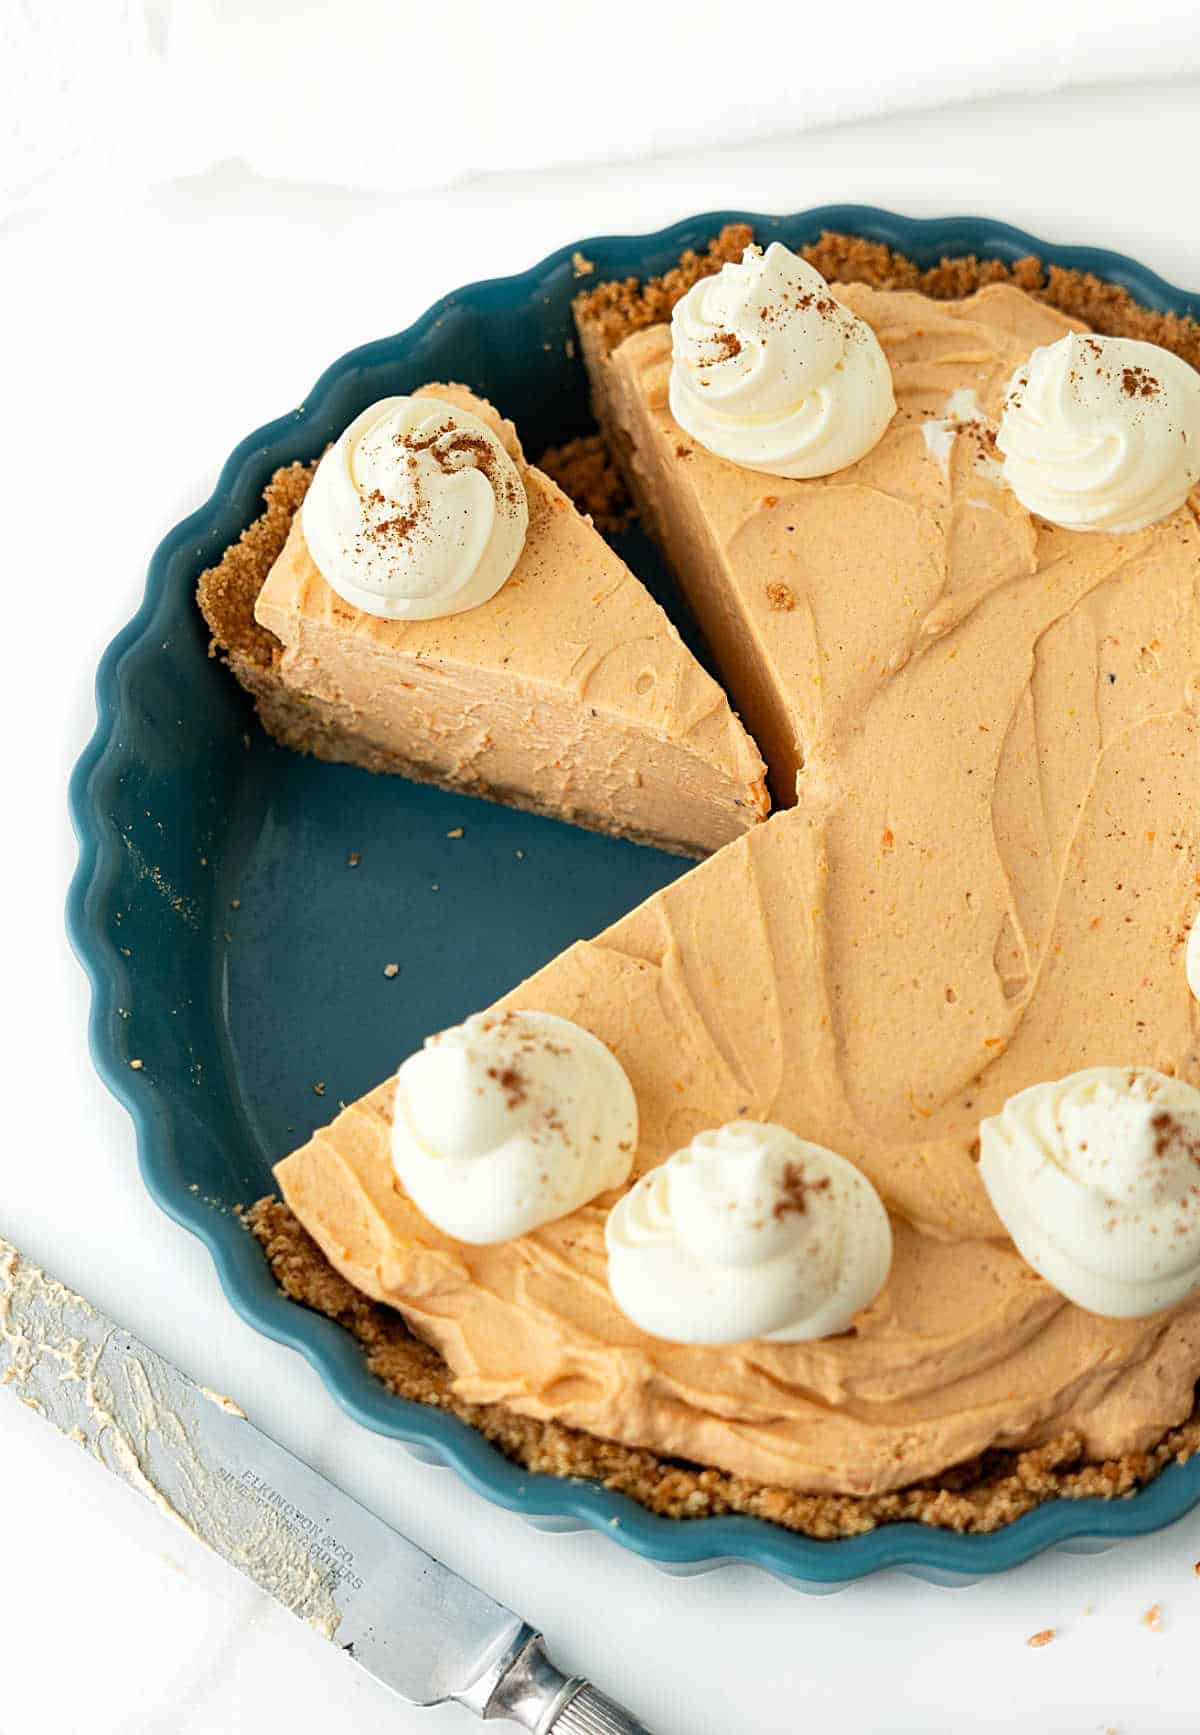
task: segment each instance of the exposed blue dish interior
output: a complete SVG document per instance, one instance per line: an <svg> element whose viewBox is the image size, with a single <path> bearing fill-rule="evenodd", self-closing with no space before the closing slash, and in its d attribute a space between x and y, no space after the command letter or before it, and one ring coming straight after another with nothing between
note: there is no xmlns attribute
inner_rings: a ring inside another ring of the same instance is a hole
<svg viewBox="0 0 1200 1735"><path fill-rule="evenodd" d="M67 907L71 939L92 983L91 1046L97 1070L134 1119L142 1175L155 1200L209 1247L228 1298L249 1323L306 1356L350 1416L457 1471L478 1493L549 1528L592 1527L675 1571L746 1561L811 1589L828 1589L889 1566L952 1583L1007 1569L1053 1545L1090 1549L1168 1524L1200 1501L1200 1461L1171 1468L1147 1489L1118 1503L1055 1501L991 1536L963 1537L904 1523L852 1539L819 1543L745 1517L668 1521L596 1486L523 1473L457 1419L394 1397L368 1374L357 1344L336 1325L285 1300L232 1209L271 1189L270 1165L349 1099L375 1084L427 1033L490 1001L580 935L593 933L685 870L675 858L469 799L294 757L267 742L230 675L207 655L206 634L193 603L194 581L258 512L262 487L278 464L315 455L370 400L435 379L463 379L511 415L531 453L588 427L586 380L570 339L575 253L595 261L597 279L658 273L734 219L797 246L832 228L888 243L923 265L964 252L1011 261L1029 254L1121 284L1146 306L1196 315L1200 302L1124 256L1050 243L986 218L914 220L865 206L832 206L780 218L736 212L702 214L650 235L573 242L521 275L469 285L443 298L406 331L354 350L331 365L297 408L246 437L227 460L211 499L165 538L151 561L142 607L105 652L96 678L98 725L74 772L69 798L81 852ZM648 544L634 532L621 550L687 628L682 604Z"/></svg>

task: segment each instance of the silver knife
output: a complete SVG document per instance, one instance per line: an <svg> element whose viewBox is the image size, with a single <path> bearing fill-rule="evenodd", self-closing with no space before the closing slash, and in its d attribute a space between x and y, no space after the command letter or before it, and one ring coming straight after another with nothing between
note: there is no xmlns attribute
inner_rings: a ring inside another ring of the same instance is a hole
<svg viewBox="0 0 1200 1735"><path fill-rule="evenodd" d="M649 1735L643 1725L582 1678L564 1676L548 1658L537 1630L414 1545L254 1427L235 1402L192 1381L0 1239L0 1382L159 1508L164 1516L187 1529L411 1705L424 1707L455 1700L484 1720L507 1719L538 1735Z"/></svg>

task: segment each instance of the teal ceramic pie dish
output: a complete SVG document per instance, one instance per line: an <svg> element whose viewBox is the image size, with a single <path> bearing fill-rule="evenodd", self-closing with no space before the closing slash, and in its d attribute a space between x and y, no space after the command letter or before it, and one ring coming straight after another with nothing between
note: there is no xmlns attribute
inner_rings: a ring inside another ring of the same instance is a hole
<svg viewBox="0 0 1200 1735"><path fill-rule="evenodd" d="M337 359L294 410L247 436L228 458L211 499L167 535L152 559L141 608L105 652L96 678L97 727L72 776L70 802L81 855L68 900L69 935L92 984L90 1047L100 1076L133 1117L141 1172L155 1201L208 1246L229 1301L252 1326L305 1355L348 1415L427 1460L450 1466L477 1492L546 1529L594 1528L671 1571L699 1571L737 1560L814 1590L827 1590L888 1567L951 1583L1006 1570L1053 1546L1091 1550L1168 1525L1200 1502L1200 1460L1171 1467L1146 1489L1116 1502L1055 1500L990 1536L961 1536L905 1522L842 1541L817 1542L747 1517L666 1520L595 1484L524 1473L461 1421L394 1396L368 1373L357 1343L337 1325L286 1300L234 1210L272 1189L271 1165L347 1101L375 1085L427 1034L492 1001L579 936L596 932L687 869L676 858L482 802L299 757L270 743L230 674L207 654L207 634L193 602L196 578L258 513L263 486L278 465L315 456L371 400L438 378L462 379L503 408L533 453L589 427L586 378L570 343L575 253L595 261L597 279L659 273L732 220L797 247L831 228L887 243L924 266L959 253L1012 261L1029 254L1124 286L1144 306L1200 315L1200 301L1117 253L1054 244L985 218L914 220L865 206L831 206L780 218L732 211L700 215L650 235L575 241L521 275L469 285L443 298L409 329ZM648 543L634 531L620 541L622 552L692 638L680 599Z"/></svg>

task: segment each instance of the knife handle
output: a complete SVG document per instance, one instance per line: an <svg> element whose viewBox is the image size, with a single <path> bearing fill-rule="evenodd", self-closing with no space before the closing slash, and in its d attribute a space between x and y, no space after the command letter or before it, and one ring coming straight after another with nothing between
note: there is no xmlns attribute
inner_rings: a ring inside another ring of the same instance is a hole
<svg viewBox="0 0 1200 1735"><path fill-rule="evenodd" d="M651 1735L642 1723L583 1678L564 1676L547 1655L540 1635L526 1628L510 1655L512 1659L503 1670L480 1713L484 1720L508 1719L534 1735Z"/></svg>
<svg viewBox="0 0 1200 1735"><path fill-rule="evenodd" d="M589 1683L579 1680L576 1691L548 1728L547 1735L651 1735L640 1721Z"/></svg>

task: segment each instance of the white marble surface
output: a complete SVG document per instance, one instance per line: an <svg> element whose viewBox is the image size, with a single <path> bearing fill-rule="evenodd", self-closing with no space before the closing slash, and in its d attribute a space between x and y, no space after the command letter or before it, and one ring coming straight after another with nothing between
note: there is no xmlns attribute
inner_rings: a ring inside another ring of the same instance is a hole
<svg viewBox="0 0 1200 1735"><path fill-rule="evenodd" d="M6 1134L0 1168L0 1230L201 1379L239 1398L263 1426L546 1629L560 1658L628 1698L660 1735L954 1729L1174 1735L1196 1728L1195 1647L1200 1615L1200 1517L1094 1560L1052 1556L999 1581L948 1593L890 1576L827 1599L808 1599L745 1570L672 1581L598 1537L546 1538L343 1419L304 1364L243 1326L223 1299L203 1249L156 1211L138 1182L129 1123L91 1074L84 1044L84 983L61 938L61 902L74 855L62 806L66 772L91 727L90 677L101 647L136 605L146 558L161 531L208 492L222 456L241 434L295 401L327 361L348 346L405 324L437 293L479 273L520 268L563 241L612 228L647 228L699 208L739 203L781 209L851 197L927 214L978 209L1060 237L1114 244L1180 281L1200 284L1200 241L1180 202L1185 161L1194 161L1200 86L1175 85L944 111L640 168L507 177L413 200L266 184L233 167L117 200L78 177L76 203L0 225L0 280L5 284L2 461L5 633ZM0 1393L0 1735L237 1735L267 1727L303 1735L470 1729L466 1713L407 1711L20 1407ZM389 267L363 278L356 269L368 245ZM1042 1651L1023 1641L1048 1625L1061 1635ZM1162 1605L1161 1633L1141 1624L1152 1603Z"/></svg>

